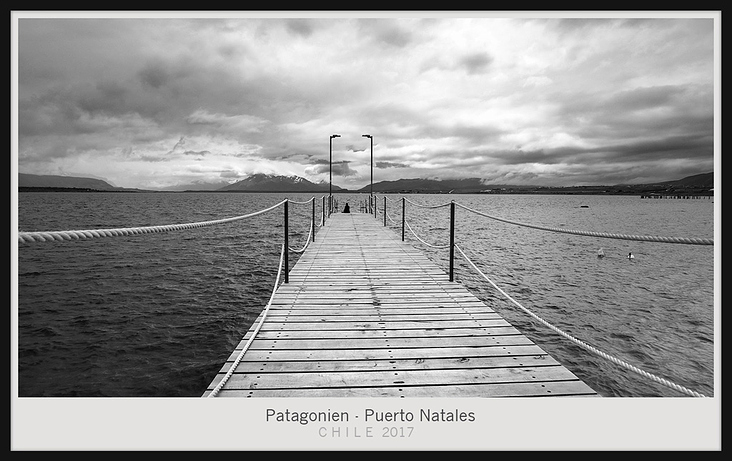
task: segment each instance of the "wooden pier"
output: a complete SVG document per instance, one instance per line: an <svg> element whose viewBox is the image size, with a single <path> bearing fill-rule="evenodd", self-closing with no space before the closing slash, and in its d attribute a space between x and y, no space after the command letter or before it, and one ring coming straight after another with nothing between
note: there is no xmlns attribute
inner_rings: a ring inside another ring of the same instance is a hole
<svg viewBox="0 0 732 461"><path fill-rule="evenodd" d="M512 326L460 284L449 280L448 275L420 252L368 213L339 214L330 217L289 273L289 281L276 290L262 325L232 374L215 394L219 397L518 397L599 396L596 392ZM263 312L233 352L203 395L209 396L230 369L262 319Z"/></svg>

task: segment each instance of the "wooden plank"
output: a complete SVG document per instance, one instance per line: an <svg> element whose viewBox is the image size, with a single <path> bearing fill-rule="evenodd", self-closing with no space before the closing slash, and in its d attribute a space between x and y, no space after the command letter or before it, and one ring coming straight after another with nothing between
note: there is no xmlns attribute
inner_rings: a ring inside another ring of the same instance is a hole
<svg viewBox="0 0 732 461"><path fill-rule="evenodd" d="M476 337L481 331L488 335L521 335L513 326L503 326L501 327L485 327L481 329L471 328L463 328L441 329L443 328L401 330L379 329L369 330L365 329L311 330L263 330L259 332L256 338L260 340L269 339L275 339L279 340L294 339L310 340L364 338L400 338L421 337L425 338L442 336L453 337ZM246 335L247 340L250 335Z"/></svg>
<svg viewBox="0 0 732 461"><path fill-rule="evenodd" d="M452 385L470 385L476 382L491 384L499 383L569 381L578 379L563 366L547 366L545 367L506 367L485 369L481 368L466 368L427 370L350 371L340 371L336 373L319 372L303 373L296 372L260 373L234 373L227 383L227 388L232 389L268 388L272 389L293 388L338 388L343 387L402 386L406 385L417 386Z"/></svg>
<svg viewBox="0 0 732 461"><path fill-rule="evenodd" d="M334 214L289 272L289 282L278 287L266 316L261 314L230 355L203 395L209 395L237 360L237 365L217 396L226 397L423 397L598 396L593 390L461 285L450 281L445 273L420 252L367 214ZM250 339L257 326L258 334Z"/></svg>
<svg viewBox="0 0 732 461"><path fill-rule="evenodd" d="M474 369L483 368L506 368L532 366L536 367L545 366L559 366L555 359L546 355L536 355L516 357L512 356L496 356L469 358L436 358L363 360L297 361L292 362L274 361L241 362L236 369L236 374L250 374L265 371L269 373L280 373L284 372L295 373L320 373L346 371L367 371L420 370L464 369L469 366Z"/></svg>
<svg viewBox="0 0 732 461"><path fill-rule="evenodd" d="M411 386L395 386L389 387L383 386L348 388L302 388L280 389L225 389L218 395L221 397L258 398L320 398L324 397L337 398L355 398L374 397L397 398L402 397L421 398L450 396L454 398L540 397L597 397L596 393L583 382L577 381L560 381L549 383L494 383L490 384L480 383L473 383L469 385Z"/></svg>
<svg viewBox="0 0 732 461"><path fill-rule="evenodd" d="M299 350L284 350L280 349L270 350L249 350L242 361L285 361L294 362L310 360L317 361L360 360L415 360L431 358L453 358L462 360L481 357L506 356L549 355L535 344L521 344L523 345L481 346L444 348L435 347L395 349L381 348L382 349L310 350L305 353ZM235 350L227 359L227 363L232 363L237 357L240 350ZM229 369L225 363L219 373L224 373Z"/></svg>
<svg viewBox="0 0 732 461"><path fill-rule="evenodd" d="M338 324L318 322L294 322L288 321L289 316L274 316L268 317L268 321L261 327L261 331L276 330L322 330L339 329L343 330L384 329L406 330L413 329L425 330L430 329L441 329L458 328L507 326L508 322L494 314L491 318L478 320L458 318L456 321L452 316L447 316L443 319L428 321L413 320L384 322L342 322Z"/></svg>

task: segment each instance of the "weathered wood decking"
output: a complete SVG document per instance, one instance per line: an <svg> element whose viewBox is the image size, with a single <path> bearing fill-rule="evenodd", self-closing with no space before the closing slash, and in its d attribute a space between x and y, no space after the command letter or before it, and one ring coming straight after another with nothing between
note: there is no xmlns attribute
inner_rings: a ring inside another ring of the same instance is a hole
<svg viewBox="0 0 732 461"><path fill-rule="evenodd" d="M223 397L460 397L598 396L595 392L458 283L449 281L445 272L369 214L333 214L289 273L289 283L280 286L260 330L233 374L216 396ZM203 395L208 396L226 373L260 321L261 315L231 355Z"/></svg>

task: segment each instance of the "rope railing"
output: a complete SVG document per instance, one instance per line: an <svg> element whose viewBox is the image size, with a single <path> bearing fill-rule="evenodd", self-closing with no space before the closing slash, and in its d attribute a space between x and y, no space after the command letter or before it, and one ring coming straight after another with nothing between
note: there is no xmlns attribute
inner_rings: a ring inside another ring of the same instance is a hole
<svg viewBox="0 0 732 461"><path fill-rule="evenodd" d="M292 247L288 247L290 252L299 253L303 253L308 246L311 241L311 239L313 235L313 226L311 226L306 240L303 247L301 249L297 250L293 249Z"/></svg>
<svg viewBox="0 0 732 461"><path fill-rule="evenodd" d="M450 248L449 265L449 280L453 282L454 260L454 249L458 250L470 266L504 296L533 318L560 335L586 350L644 377L685 394L695 397L706 397L705 395L643 370L620 359L604 352L570 335L535 314L520 304L488 278L454 241L455 236L454 223L456 206L485 217L508 223L542 230L598 237L660 242L665 243L676 243L702 245L714 244L712 239L684 238L658 237L650 236L615 234L570 230L566 229L540 226L512 221L488 215L452 201L451 203L433 206L421 205L402 197L402 240L404 240L404 232L407 228L417 240L430 247L440 249ZM421 208L439 208L451 204L450 223L450 243L444 246L432 245L416 234L406 219L406 202Z"/></svg>
<svg viewBox="0 0 732 461"><path fill-rule="evenodd" d="M624 361L606 353L568 334L540 317L523 306L499 287L478 268L475 264L464 252L458 245L454 246L473 268L498 291L514 304L533 318L565 338L584 349L589 351L620 366L659 383L691 396L698 397L705 397L705 395L674 383L670 381L645 371Z"/></svg>
<svg viewBox="0 0 732 461"><path fill-rule="evenodd" d="M280 277L282 273L283 262L285 259L285 245L282 246L278 270L276 280L271 295L267 304L260 316L260 320L248 340L239 353L229 369L221 380L207 397L216 397L220 391L228 381L238 366L244 355L260 330L270 309L276 291L279 285Z"/></svg>
<svg viewBox="0 0 732 461"><path fill-rule="evenodd" d="M74 230L62 231L19 232L18 237L18 243L71 240L104 237L111 237L165 232L190 229L203 227L232 222L261 215L274 209L286 203L288 200L284 200L268 208L244 215L216 220L178 224L154 226L125 228L109 229Z"/></svg>
<svg viewBox="0 0 732 461"><path fill-rule="evenodd" d="M315 198L313 196L312 198L306 201L300 201L288 200L289 203L303 205L308 204L314 201Z"/></svg>
<svg viewBox="0 0 732 461"><path fill-rule="evenodd" d="M289 283L289 252L303 253L311 241L315 241L315 196L309 200L303 202L286 199L267 208L248 214L228 218L206 221L167 225L125 228L77 230L29 232L18 232L18 243L25 243L55 241L61 241L146 234L192 229L197 228L232 222L261 215L279 207L283 205L284 217L284 243L285 255L284 262L285 270L284 279L285 283ZM288 207L289 203L300 205L306 205L310 203L312 207L311 223L308 236L302 249L296 250L289 247L289 226ZM322 226L325 222L325 209L323 215Z"/></svg>
<svg viewBox="0 0 732 461"><path fill-rule="evenodd" d="M395 222L394 220L388 212L386 214L387 219L393 224L396 224L396 220Z"/></svg>
<svg viewBox="0 0 732 461"><path fill-rule="evenodd" d="M428 243L417 235L409 224L408 221L405 221L405 224L414 237L421 242L426 245L430 247L440 249L444 249L449 247L449 245L446 245L440 246Z"/></svg>
<svg viewBox="0 0 732 461"><path fill-rule="evenodd" d="M503 222L541 230L587 236L596 237L619 239L642 241L703 245L714 245L713 239L699 238L688 238L668 237L639 235L617 234L601 232L594 232L568 229L553 227L547 227L513 221L489 215L457 203L456 206L485 217Z"/></svg>
<svg viewBox="0 0 732 461"><path fill-rule="evenodd" d="M416 203L408 199L404 198L402 199L406 201L406 202L418 207L422 208L431 209L439 208L447 206L449 206L451 202L443 203L445 204L433 205L424 205Z"/></svg>
<svg viewBox="0 0 732 461"><path fill-rule="evenodd" d="M311 204L312 206L311 224L307 238L302 248L298 250L296 250L288 246L288 250L297 253L303 253L310 243L310 242L315 240L315 197L310 198L312 199L303 202L293 201L288 202L299 205L304 205Z"/></svg>

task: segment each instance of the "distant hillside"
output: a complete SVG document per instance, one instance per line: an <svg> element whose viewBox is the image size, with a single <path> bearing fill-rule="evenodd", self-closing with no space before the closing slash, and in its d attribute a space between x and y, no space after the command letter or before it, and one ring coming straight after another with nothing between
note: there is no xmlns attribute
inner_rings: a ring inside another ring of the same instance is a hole
<svg viewBox="0 0 732 461"><path fill-rule="evenodd" d="M488 185L484 184L481 178L471 178L448 180L424 179L404 179L393 181L383 181L373 184L373 192L410 193L525 193L539 193L543 194L552 193L593 194L629 194L645 192L672 193L683 191L696 194L703 193L708 194L714 186L714 172L690 176L676 180L650 184L618 185L585 186L550 187L527 185L498 185L494 184ZM367 194L371 189L370 185L358 190Z"/></svg>
<svg viewBox="0 0 732 461"><path fill-rule="evenodd" d="M434 193L448 193L452 192L469 193L477 193L496 186L485 186L480 178L468 178L466 179L438 180L432 179L403 179L392 181L383 181L372 184L374 192L411 192ZM358 192L368 193L371 189L370 185L358 190Z"/></svg>
<svg viewBox="0 0 732 461"><path fill-rule="evenodd" d="M18 188L24 188L26 187L59 188L91 189L96 190L115 190L117 188L102 180L90 178L53 175L36 175L19 173L18 178Z"/></svg>
<svg viewBox="0 0 732 461"><path fill-rule="evenodd" d="M714 187L714 172L705 173L665 182L649 184L590 186L551 187L502 184L484 184L482 178L450 179L446 180L432 179L400 179L396 181L382 181L374 184L374 192L451 193L461 194L492 193L608 193L635 193L641 191L663 191L694 190L698 192L708 191ZM371 189L371 184L357 191L368 193Z"/></svg>
<svg viewBox="0 0 732 461"><path fill-rule="evenodd" d="M230 184L224 181L223 181L214 183L206 182L194 182L183 184L179 184L171 186L166 187L159 189L160 191L175 192L187 191L191 192L196 191L215 191Z"/></svg>
<svg viewBox="0 0 732 461"><path fill-rule="evenodd" d="M298 176L291 176L260 174L254 174L242 180L216 190L221 191L258 192L327 192L329 189L329 184L324 182L318 183L314 183L308 180ZM338 186L332 185L332 191L339 191L344 190Z"/></svg>
<svg viewBox="0 0 732 461"><path fill-rule="evenodd" d="M672 186L677 187L689 187L710 188L714 188L714 172L709 172L711 173L707 173L690 176L677 180L664 182L659 184Z"/></svg>

